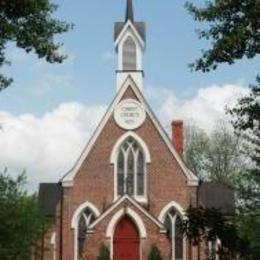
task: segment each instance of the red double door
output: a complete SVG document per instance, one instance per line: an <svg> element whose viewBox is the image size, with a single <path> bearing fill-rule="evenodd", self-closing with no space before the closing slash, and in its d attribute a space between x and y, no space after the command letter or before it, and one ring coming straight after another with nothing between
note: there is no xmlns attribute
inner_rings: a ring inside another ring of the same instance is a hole
<svg viewBox="0 0 260 260"><path fill-rule="evenodd" d="M135 224L130 218L126 216L118 223L116 229L115 229L113 245L113 260L140 260L140 239L138 230Z"/></svg>

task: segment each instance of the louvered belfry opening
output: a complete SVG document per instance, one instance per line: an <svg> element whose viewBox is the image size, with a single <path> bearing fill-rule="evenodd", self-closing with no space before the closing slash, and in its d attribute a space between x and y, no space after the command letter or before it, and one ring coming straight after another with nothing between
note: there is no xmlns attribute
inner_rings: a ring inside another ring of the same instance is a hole
<svg viewBox="0 0 260 260"><path fill-rule="evenodd" d="M136 65L137 56L136 45L132 37L128 36L124 43L123 48L123 70L126 71L133 71L137 70L137 63Z"/></svg>

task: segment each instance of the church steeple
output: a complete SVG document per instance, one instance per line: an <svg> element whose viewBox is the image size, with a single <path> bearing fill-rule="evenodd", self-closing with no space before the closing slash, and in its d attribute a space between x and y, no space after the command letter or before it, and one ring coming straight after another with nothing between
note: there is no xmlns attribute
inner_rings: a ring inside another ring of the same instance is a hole
<svg viewBox="0 0 260 260"><path fill-rule="evenodd" d="M145 24L142 22L136 22L134 19L133 0L126 0L126 8L125 21L121 22L116 22L115 25L114 37L115 43L115 48L118 55L118 67L116 72L117 74L117 90L119 90L127 77L131 76L141 91L143 87L143 81L144 75L142 63L142 58L145 48L146 39L145 30Z"/></svg>
<svg viewBox="0 0 260 260"><path fill-rule="evenodd" d="M127 0L126 14L125 21L126 23L129 19L133 24L134 20L134 16L133 5L132 0Z"/></svg>

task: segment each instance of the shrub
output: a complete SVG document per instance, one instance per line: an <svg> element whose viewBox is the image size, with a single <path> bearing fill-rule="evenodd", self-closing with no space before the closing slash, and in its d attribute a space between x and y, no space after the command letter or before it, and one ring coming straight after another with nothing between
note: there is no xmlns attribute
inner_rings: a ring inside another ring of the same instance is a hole
<svg viewBox="0 0 260 260"><path fill-rule="evenodd" d="M158 249L156 245L153 245L149 254L148 259L149 260L162 260L161 253L159 249Z"/></svg>

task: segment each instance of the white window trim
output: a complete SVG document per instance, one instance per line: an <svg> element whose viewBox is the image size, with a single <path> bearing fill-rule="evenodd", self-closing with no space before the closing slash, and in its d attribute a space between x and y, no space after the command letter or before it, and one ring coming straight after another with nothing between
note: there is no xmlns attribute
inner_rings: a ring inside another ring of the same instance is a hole
<svg viewBox="0 0 260 260"><path fill-rule="evenodd" d="M181 205L174 201L172 201L166 205L161 211L158 218L161 223L165 223L165 219L170 209L173 208L175 209L183 221L184 220L188 217L186 217L184 209L181 206ZM183 260L186 260L187 258L187 240L184 236L183 238ZM172 260L175 260L175 253L173 245L173 238L175 241L175 227L173 228L174 232L172 240L172 249L171 247L172 253ZM176 222L176 215L173 219L170 215L171 219L171 221L175 221L170 224L172 224Z"/></svg>
<svg viewBox="0 0 260 260"><path fill-rule="evenodd" d="M51 236L50 243L52 245L53 255L53 260L56 260L56 232L53 232Z"/></svg>
<svg viewBox="0 0 260 260"><path fill-rule="evenodd" d="M145 163L144 176L144 195L142 196L138 196L136 191L137 185L137 179L135 175L134 178L134 194L133 198L137 201L141 203L146 204L148 203L148 179L147 164L151 163L151 156L148 147L144 141L134 132L132 131L128 131L119 138L113 148L111 154L110 159L110 163L114 165L114 202L118 200L121 196L117 194L117 161L121 145L122 145L127 138L132 137L141 147L144 154Z"/></svg>
<svg viewBox="0 0 260 260"><path fill-rule="evenodd" d="M95 208L95 205L87 201L80 205L76 210L73 215L71 223L71 228L74 229L74 260L78 260L78 222L83 211L87 208L88 208L94 213L96 218L97 218L100 216L100 212L96 206Z"/></svg>

